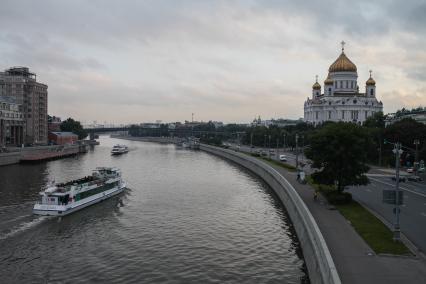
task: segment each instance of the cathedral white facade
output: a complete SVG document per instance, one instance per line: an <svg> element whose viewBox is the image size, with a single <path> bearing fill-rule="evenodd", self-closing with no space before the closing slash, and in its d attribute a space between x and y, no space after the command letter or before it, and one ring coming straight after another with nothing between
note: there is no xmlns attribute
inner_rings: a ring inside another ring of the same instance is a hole
<svg viewBox="0 0 426 284"><path fill-rule="evenodd" d="M318 76L312 88L312 97L307 99L304 104L304 121L316 125L320 124L326 121L336 121L352 122L362 124L367 118L375 113L383 110L383 104L376 99L376 83L371 74L365 84L365 93L361 93L357 80L358 78L356 65L348 58L344 52L344 42L342 42L342 52L336 60L329 68L328 76L324 82L324 90L322 94L322 88L318 81Z"/></svg>

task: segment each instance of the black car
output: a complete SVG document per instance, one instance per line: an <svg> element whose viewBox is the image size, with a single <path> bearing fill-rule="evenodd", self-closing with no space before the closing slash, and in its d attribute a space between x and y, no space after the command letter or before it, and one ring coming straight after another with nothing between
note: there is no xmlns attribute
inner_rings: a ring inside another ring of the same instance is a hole
<svg viewBox="0 0 426 284"><path fill-rule="evenodd" d="M399 182L406 182L406 177L404 176L399 176ZM396 176L393 176L391 177L393 181L396 181Z"/></svg>
<svg viewBox="0 0 426 284"><path fill-rule="evenodd" d="M422 178L418 176L414 175L409 176L407 177L408 181L413 181L417 182L422 181Z"/></svg>

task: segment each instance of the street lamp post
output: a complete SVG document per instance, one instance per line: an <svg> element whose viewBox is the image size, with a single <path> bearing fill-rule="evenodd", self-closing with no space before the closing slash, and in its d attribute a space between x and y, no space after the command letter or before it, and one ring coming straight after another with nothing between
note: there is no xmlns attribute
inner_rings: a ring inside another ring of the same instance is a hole
<svg viewBox="0 0 426 284"><path fill-rule="evenodd" d="M395 176L396 180L395 191L395 215L394 234L394 238L393 236L394 241L400 241L400 207L399 209L400 202L402 205L402 199L401 201L399 200L402 195L400 195L399 183L400 171L400 157L403 151L401 148L401 143L398 142L394 144L393 154L394 152L395 156Z"/></svg>
<svg viewBox="0 0 426 284"><path fill-rule="evenodd" d="M285 144L286 140L286 134L284 134L283 137L283 152L285 152L286 142Z"/></svg>
<svg viewBox="0 0 426 284"><path fill-rule="evenodd" d="M419 164L418 159L418 146L420 143L419 139L415 139L414 141L415 149L415 158L414 167L415 175L419 174L418 173Z"/></svg>
<svg viewBox="0 0 426 284"><path fill-rule="evenodd" d="M296 170L298 170L298 140L299 136L297 133L295 137L296 141L296 160L295 158L296 166Z"/></svg>
<svg viewBox="0 0 426 284"><path fill-rule="evenodd" d="M279 138L277 138L276 149L276 158L278 158L278 152L279 148L278 150L279 144Z"/></svg>
<svg viewBox="0 0 426 284"><path fill-rule="evenodd" d="M271 158L270 154L271 144L271 135L269 135L269 139L268 146L269 150L268 148L268 157Z"/></svg>

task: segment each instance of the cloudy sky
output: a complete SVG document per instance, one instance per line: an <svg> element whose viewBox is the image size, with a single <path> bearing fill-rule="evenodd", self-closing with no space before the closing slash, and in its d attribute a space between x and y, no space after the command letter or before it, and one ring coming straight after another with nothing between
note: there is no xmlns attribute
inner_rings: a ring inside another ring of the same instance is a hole
<svg viewBox="0 0 426 284"><path fill-rule="evenodd" d="M317 73L321 83L326 78L329 65L339 56L341 40L346 41L345 52L358 67L359 85L363 89L370 68L377 83L378 98L383 101L385 113L404 107L426 106L426 0L396 1L332 1L328 0L308 1L264 0L225 1L183 0L110 1L104 0L36 1L2 0L0 7L0 70L13 66L27 66L36 73L38 80L49 85L49 113L66 118L70 116L87 123L92 121L122 123L160 120L167 121L190 120L193 112L196 120L219 120L227 122L248 122L258 115L264 118L298 118L303 116L303 102L311 93L311 87Z"/></svg>

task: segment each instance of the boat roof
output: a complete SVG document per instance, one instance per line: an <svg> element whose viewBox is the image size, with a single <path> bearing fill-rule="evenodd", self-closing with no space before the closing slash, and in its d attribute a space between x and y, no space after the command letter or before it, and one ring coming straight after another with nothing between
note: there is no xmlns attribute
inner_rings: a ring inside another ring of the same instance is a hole
<svg viewBox="0 0 426 284"><path fill-rule="evenodd" d="M98 167L93 171L119 171L119 168L115 167Z"/></svg>

